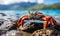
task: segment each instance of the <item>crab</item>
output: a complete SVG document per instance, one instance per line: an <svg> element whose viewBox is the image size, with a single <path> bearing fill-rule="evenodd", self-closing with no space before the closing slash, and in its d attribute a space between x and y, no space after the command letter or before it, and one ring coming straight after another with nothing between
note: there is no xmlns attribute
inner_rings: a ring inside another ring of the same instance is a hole
<svg viewBox="0 0 60 36"><path fill-rule="evenodd" d="M56 21L52 18L54 17L50 16L45 16L43 13L39 12L29 12L29 13L23 16L19 19L18 18L18 22L16 23L18 23L18 27L22 26L23 28L24 26L23 27L24 23L24 20L29 20L27 21L32 20L39 20L44 21L43 28L45 31L46 29L48 25L48 24L53 25L54 25L55 28Z"/></svg>

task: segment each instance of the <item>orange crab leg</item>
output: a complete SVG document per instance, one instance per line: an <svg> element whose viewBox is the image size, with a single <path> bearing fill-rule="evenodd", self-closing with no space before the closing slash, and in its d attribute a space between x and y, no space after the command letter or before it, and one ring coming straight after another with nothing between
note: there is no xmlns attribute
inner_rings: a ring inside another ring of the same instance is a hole
<svg viewBox="0 0 60 36"><path fill-rule="evenodd" d="M49 21L44 21L43 29L45 30L47 28L48 22Z"/></svg>
<svg viewBox="0 0 60 36"><path fill-rule="evenodd" d="M45 20L43 27L44 31L45 30L48 24L52 24L51 25L53 24L55 20L50 16L47 16L42 19ZM51 23L49 23L49 22L50 22Z"/></svg>
<svg viewBox="0 0 60 36"><path fill-rule="evenodd" d="M24 20L29 20L28 16L23 16L22 18L18 20L18 27L22 25L22 28L24 24Z"/></svg>

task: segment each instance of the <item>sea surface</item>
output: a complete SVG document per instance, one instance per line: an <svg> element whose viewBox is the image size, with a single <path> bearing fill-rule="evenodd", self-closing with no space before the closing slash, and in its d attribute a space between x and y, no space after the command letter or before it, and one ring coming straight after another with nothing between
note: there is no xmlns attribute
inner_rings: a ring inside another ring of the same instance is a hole
<svg viewBox="0 0 60 36"><path fill-rule="evenodd" d="M45 15L56 17L54 16L60 16L60 10L0 10L0 13L3 13L7 15L8 16L14 16L20 18L21 16L30 12L35 12L33 11L37 12L41 12Z"/></svg>

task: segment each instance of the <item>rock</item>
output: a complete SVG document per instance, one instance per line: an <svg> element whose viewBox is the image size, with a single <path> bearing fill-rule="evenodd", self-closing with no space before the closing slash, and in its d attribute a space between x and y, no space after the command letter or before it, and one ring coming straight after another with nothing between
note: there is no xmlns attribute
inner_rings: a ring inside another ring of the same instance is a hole
<svg viewBox="0 0 60 36"><path fill-rule="evenodd" d="M28 22L24 24L23 27L21 26L17 29L21 30L26 30L34 27L35 24L32 24Z"/></svg>
<svg viewBox="0 0 60 36"><path fill-rule="evenodd" d="M18 34L16 34L20 31L16 30L12 30L8 31L4 34L0 35L3 36L18 36ZM19 34L19 36L20 36L20 35Z"/></svg>
<svg viewBox="0 0 60 36"><path fill-rule="evenodd" d="M16 25L17 21L17 18L16 17L12 17L4 16L5 17L1 17L0 20L0 30L9 30L12 26Z"/></svg>
<svg viewBox="0 0 60 36"><path fill-rule="evenodd" d="M6 34L7 31L3 30L0 30L0 36L4 34Z"/></svg>
<svg viewBox="0 0 60 36"><path fill-rule="evenodd" d="M55 28L60 30L60 16L57 16L53 19L56 20L56 27Z"/></svg>
<svg viewBox="0 0 60 36"><path fill-rule="evenodd" d="M15 30L11 30L7 32L6 35L7 36L24 36L29 34L26 33L21 31Z"/></svg>
<svg viewBox="0 0 60 36"><path fill-rule="evenodd" d="M60 18L60 16L56 16L55 18Z"/></svg>
<svg viewBox="0 0 60 36"><path fill-rule="evenodd" d="M1 36L6 36L6 34L2 34Z"/></svg>
<svg viewBox="0 0 60 36"><path fill-rule="evenodd" d="M32 35L30 36L57 36L54 30L48 29L45 30L42 29L34 31ZM54 34L53 35L53 33L54 33Z"/></svg>
<svg viewBox="0 0 60 36"><path fill-rule="evenodd" d="M60 16L56 16L55 19L57 22L58 23L60 24Z"/></svg>
<svg viewBox="0 0 60 36"><path fill-rule="evenodd" d="M6 14L2 13L0 13L0 16L6 16Z"/></svg>
<svg viewBox="0 0 60 36"><path fill-rule="evenodd" d="M0 17L0 36L1 36L1 35L4 36L4 35L1 34L6 34L7 31L13 28L16 29L17 29L15 25L17 24L17 18L13 16L14 17L5 16L1 16L3 17Z"/></svg>
<svg viewBox="0 0 60 36"><path fill-rule="evenodd" d="M8 31L6 34L6 36L21 36L17 34L19 31L15 30L10 30L12 31Z"/></svg>

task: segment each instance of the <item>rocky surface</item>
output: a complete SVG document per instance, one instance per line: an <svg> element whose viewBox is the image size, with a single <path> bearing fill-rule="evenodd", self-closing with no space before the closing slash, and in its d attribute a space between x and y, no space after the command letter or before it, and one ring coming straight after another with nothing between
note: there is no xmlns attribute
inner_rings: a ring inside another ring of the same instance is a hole
<svg viewBox="0 0 60 36"><path fill-rule="evenodd" d="M13 25L14 27L17 23L17 19L19 19L13 16L10 16L10 17L4 14L0 13L0 35L5 34L6 34L7 31L13 28ZM15 26L15 28L16 28L16 27Z"/></svg>
<svg viewBox="0 0 60 36"><path fill-rule="evenodd" d="M60 30L50 29L45 30L41 29L39 30L37 30L33 32L31 36L60 36Z"/></svg>
<svg viewBox="0 0 60 36"><path fill-rule="evenodd" d="M56 16L55 19L57 22L59 26L60 24L60 16Z"/></svg>
<svg viewBox="0 0 60 36"><path fill-rule="evenodd" d="M29 25L25 24L25 29L28 28L27 30L21 31L21 30L14 29L16 28L17 20L18 20L18 18L16 18L15 16L8 16L4 14L0 14L0 36L31 36L33 32L39 29L39 32L41 28L38 27L42 27L40 25L36 25L32 23L32 24L28 24ZM55 17L55 19L57 21L57 23L60 23L59 21L60 21L60 16L57 17ZM58 34L60 32L60 30L57 30ZM31 28L29 29L29 28ZM28 23L29 23L29 22ZM32 24L33 24L33 25ZM59 25L60 25L60 24ZM55 29L54 30L55 30Z"/></svg>
<svg viewBox="0 0 60 36"><path fill-rule="evenodd" d="M1 19L0 17L0 22L1 20L0 25L0 30L7 30L13 26L15 23L16 25L16 21L18 21L11 18L2 17Z"/></svg>
<svg viewBox="0 0 60 36"><path fill-rule="evenodd" d="M0 13L0 16L7 16L3 13Z"/></svg>
<svg viewBox="0 0 60 36"><path fill-rule="evenodd" d="M33 33L32 36L51 36L53 31L54 30L47 30L49 29L45 30L41 29L42 30L38 30Z"/></svg>

